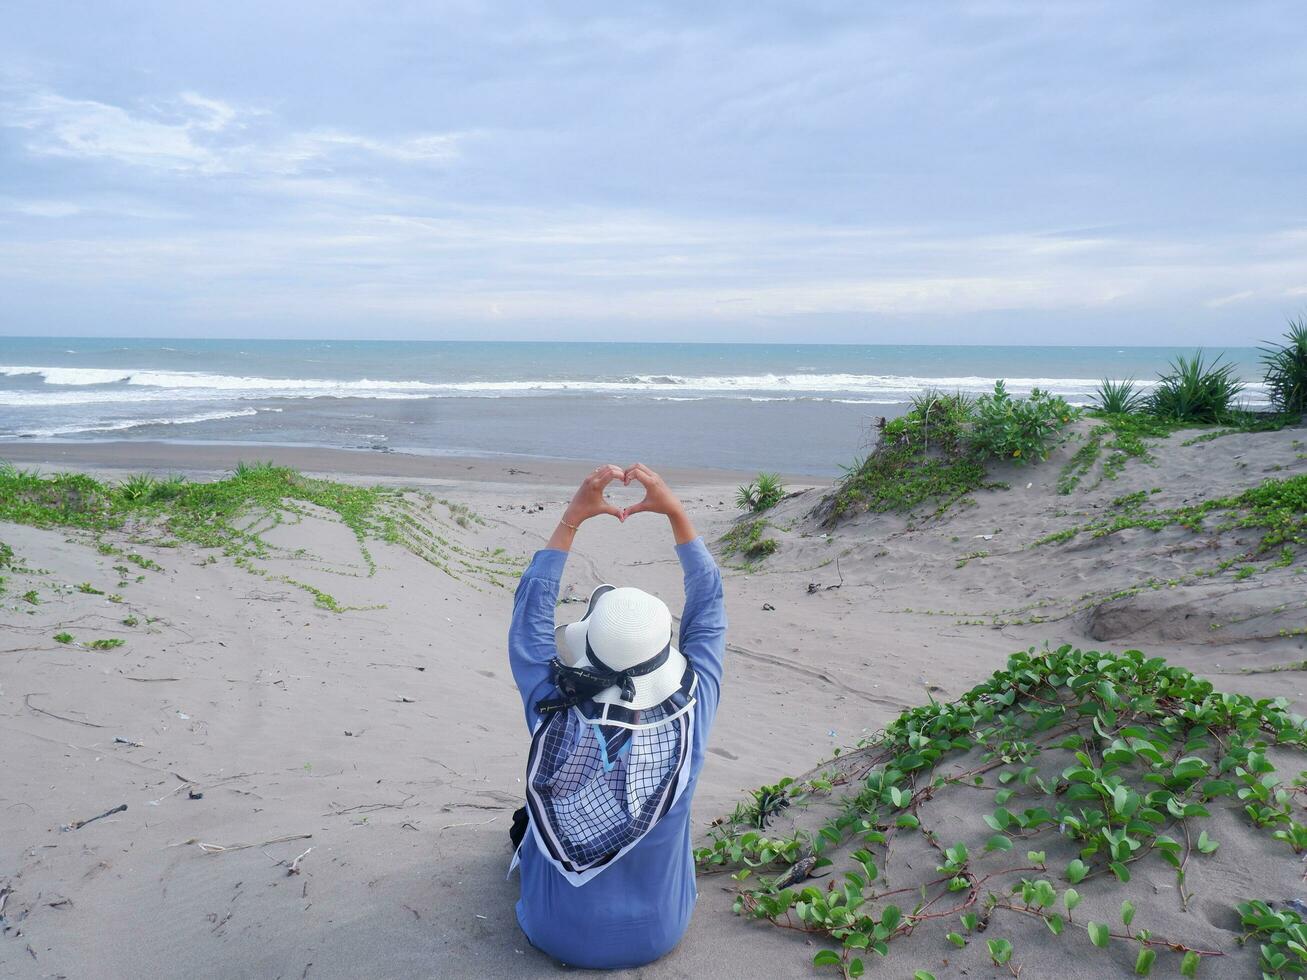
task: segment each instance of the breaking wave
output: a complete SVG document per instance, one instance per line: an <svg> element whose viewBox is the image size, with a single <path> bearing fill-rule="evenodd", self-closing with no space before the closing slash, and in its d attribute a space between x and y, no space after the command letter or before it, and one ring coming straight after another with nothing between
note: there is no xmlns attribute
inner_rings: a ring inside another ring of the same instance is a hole
<svg viewBox="0 0 1307 980"><path fill-rule="evenodd" d="M960 391L977 395L993 389L996 378L979 376L931 376L819 373L695 376L644 374L605 378L483 379L460 381L378 379L284 378L145 369L22 366L0 366L0 375L18 380L39 378L40 384L0 389L0 405L29 407L124 402L331 398L404 399L451 397L484 397L580 394L646 395L661 399L746 398L754 400L807 398L887 404L900 403L929 390ZM1033 387L1048 390L1085 404L1099 384L1099 379L1043 377L1006 378L1007 388L1014 394L1027 394ZM1244 396L1253 404L1266 402L1264 386L1249 383Z"/></svg>

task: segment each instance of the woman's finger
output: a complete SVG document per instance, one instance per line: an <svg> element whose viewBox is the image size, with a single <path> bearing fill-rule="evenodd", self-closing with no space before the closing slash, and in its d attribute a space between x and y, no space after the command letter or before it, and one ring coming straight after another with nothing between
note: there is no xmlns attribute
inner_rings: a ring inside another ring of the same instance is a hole
<svg viewBox="0 0 1307 980"><path fill-rule="evenodd" d="M629 506L625 510L626 517L639 513L644 512L650 509L650 504L647 497L637 503Z"/></svg>
<svg viewBox="0 0 1307 980"><path fill-rule="evenodd" d="M643 484L647 485L652 480L657 478L643 463L635 463L626 470L624 475L628 482L633 478L638 480Z"/></svg>
<svg viewBox="0 0 1307 980"><path fill-rule="evenodd" d="M621 477L622 471L614 465L608 464L598 468L587 478L586 483L592 487L601 489L605 487L613 480Z"/></svg>

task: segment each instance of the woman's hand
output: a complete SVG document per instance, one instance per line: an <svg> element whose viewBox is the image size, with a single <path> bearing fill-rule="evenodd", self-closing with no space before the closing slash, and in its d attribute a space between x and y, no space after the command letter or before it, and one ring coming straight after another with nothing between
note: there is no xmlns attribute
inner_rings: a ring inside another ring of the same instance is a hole
<svg viewBox="0 0 1307 980"><path fill-rule="evenodd" d="M604 496L604 490L614 479L621 480L624 476L623 472L617 465L606 464L599 467L584 479L563 514L563 522L576 527L589 518L603 514L611 515L622 521L625 516L622 510L611 503Z"/></svg>
<svg viewBox="0 0 1307 980"><path fill-rule="evenodd" d="M605 464L592 472L583 481L566 508L560 521L547 543L546 548L569 551L576 531L585 520L601 514L608 514L624 522L625 516L623 511L605 499L603 490L614 480L623 479L623 471L614 464Z"/></svg>
<svg viewBox="0 0 1307 980"><path fill-rule="evenodd" d="M645 497L639 502L624 509L626 517L643 512L659 513L668 516L683 509L680 501L660 476L641 463L635 463L622 474L623 483L629 485L633 480L640 483L646 491Z"/></svg>

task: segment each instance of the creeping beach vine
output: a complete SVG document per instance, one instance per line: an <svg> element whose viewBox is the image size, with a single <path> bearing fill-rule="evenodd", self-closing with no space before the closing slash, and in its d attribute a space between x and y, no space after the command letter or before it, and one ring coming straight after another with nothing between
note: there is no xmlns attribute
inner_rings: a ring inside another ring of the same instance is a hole
<svg viewBox="0 0 1307 980"><path fill-rule="evenodd" d="M1132 945L1136 974L1147 975L1162 957L1172 957L1181 975L1194 976L1203 961L1231 953L1176 936L1159 936L1147 927L1148 906L1137 894L1122 904L1117 927L1075 916L1086 888L1099 908L1108 883L1127 884L1137 863L1156 860L1171 869L1181 907L1188 905L1187 869L1221 846L1205 824L1215 807L1239 811L1250 828L1266 832L1267 845L1307 850L1307 830L1293 805L1299 789L1282 781L1268 750L1307 750L1307 725L1282 701L1223 693L1188 671L1135 651L1113 654L1062 647L1054 651L1015 653L1003 669L953 703L933 703L903 712L884 732L829 760L807 777L765 788L712 829L710 842L695 851L701 873L730 869L746 885L735 900L737 913L830 941L813 959L852 978L863 974L867 952L881 955L929 923L958 924L940 938L959 949L1003 915L1037 918L1055 935L1078 930L1096 947ZM933 807L970 789L993 795L982 824L957 840L944 838ZM907 886L885 887L892 849L908 847L913 839L933 854L934 874L916 875ZM1254 903L1244 915L1249 927L1292 940L1304 926L1288 919L1271 921ZM764 807L772 816L804 810L791 833L765 833ZM994 965L1016 964L1010 939L990 938L986 949ZM1277 972L1293 953L1263 948L1263 969L1272 977L1298 974ZM801 880L828 866L827 882L821 887ZM778 791L804 807L779 805ZM1004 857L1020 844L1025 861Z"/></svg>

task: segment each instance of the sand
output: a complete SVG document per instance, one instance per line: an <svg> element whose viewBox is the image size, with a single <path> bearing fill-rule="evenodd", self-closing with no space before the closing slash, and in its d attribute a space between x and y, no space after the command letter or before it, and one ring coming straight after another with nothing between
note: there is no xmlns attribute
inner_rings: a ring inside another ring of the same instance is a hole
<svg viewBox="0 0 1307 980"><path fill-rule="evenodd" d="M440 503L419 515L476 565L451 575L397 545L369 544L378 569L371 576L349 531L317 514L269 534L285 551L262 564L264 577L189 547L131 546L162 568L117 589L119 561L67 533L0 524L0 533L32 570L10 576L0 607L0 730L6 750L0 789L0 885L6 929L0 937L0 977L539 977L562 969L527 945L512 916L517 880L507 878L509 816L520 800L526 731L503 651L513 578L496 572L494 548L521 562L542 544L585 465L553 461L443 460L298 449L24 444L0 455L61 467L214 473L243 456L423 489L469 507L485 521L460 527ZM1011 651L1047 641L1116 650L1136 646L1198 670L1226 689L1304 702L1305 673L1255 671L1307 658L1307 641L1280 632L1304 625L1304 591L1292 568L1155 589L1097 608L1108 595L1152 578L1165 582L1240 546L1217 540L1198 555L1184 532L1132 532L1097 542L1028 547L1043 535L1098 513L1121 494L1160 487L1165 506L1307 470L1295 432L1231 436L1186 448L1174 437L1152 465L1130 464L1118 480L1063 498L1053 486L1070 446L1046 465L995 474L1012 485L931 522L867 514L829 530L809 516L824 487L802 482L774 514L781 550L753 571L727 569L729 648L723 701L693 810L697 835L754 786L798 773L928 697L954 698L998 668ZM630 977L815 976L805 939L732 916L733 882L705 876L691 931L674 953ZM564 575L564 594L584 596L601 580L643 587L679 606L679 572L665 520L644 514L623 525L599 519L584 526ZM1246 897L1299 894L1301 868L1285 848L1266 860L1231 843L1207 865L1200 887L1211 901L1185 914L1171 901L1154 929L1234 946L1236 923L1218 910ZM1036 928L1010 930L1028 977L1128 975L1122 956L1082 959L1074 942L1043 937ZM710 543L733 525L735 473L669 473ZM942 948L905 944L873 968L885 975L1002 976L979 954L948 961ZM353 610L329 613L278 573L329 591ZM1255 976L1255 960L1243 956L1203 975ZM125 803L127 809L69 831L59 828ZM123 603L75 590L80 582L123 595ZM113 636L126 644L96 651L81 644ZM580 618L581 603L560 605L559 619ZM14 598L31 587L43 596L38 607Z"/></svg>

